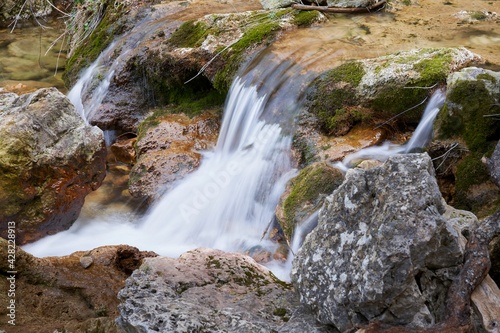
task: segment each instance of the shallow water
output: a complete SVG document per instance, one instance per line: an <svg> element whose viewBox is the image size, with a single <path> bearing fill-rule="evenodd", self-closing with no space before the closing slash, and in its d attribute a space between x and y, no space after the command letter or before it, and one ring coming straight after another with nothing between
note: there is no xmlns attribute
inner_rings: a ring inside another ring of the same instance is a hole
<svg viewBox="0 0 500 333"><path fill-rule="evenodd" d="M21 93L32 91L44 87L55 87L64 92L66 89L62 79L62 75L66 59L66 50L63 44L63 38L58 39L64 31L64 24L60 20L53 19L42 22L46 27L44 28L38 25L24 25L16 28L12 31L11 29L0 29L0 88L5 88L10 91Z"/></svg>

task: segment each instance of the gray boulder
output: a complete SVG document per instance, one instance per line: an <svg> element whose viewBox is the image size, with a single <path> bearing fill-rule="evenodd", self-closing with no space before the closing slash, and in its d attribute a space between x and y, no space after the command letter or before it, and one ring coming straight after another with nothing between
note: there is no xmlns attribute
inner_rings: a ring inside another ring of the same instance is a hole
<svg viewBox="0 0 500 333"><path fill-rule="evenodd" d="M318 225L308 236L294 260L291 280L297 288L302 302L310 306L320 322L333 325L341 331L375 320L412 327L424 327L440 320L444 312L443 302L450 282L458 271L463 260L457 233L442 215L445 209L435 178L431 159L426 153L393 156L382 166L367 170L357 169L349 170L343 183L326 201L320 212Z"/></svg>
<svg viewBox="0 0 500 333"><path fill-rule="evenodd" d="M331 328L317 323L314 318L299 302L291 286L279 280L265 268L247 256L208 249L197 249L183 254L177 259L163 257L147 258L140 267L127 279L125 288L120 291L118 296L122 302L119 307L120 315L117 321L119 327L128 333L151 332L304 332L318 333L333 332Z"/></svg>
<svg viewBox="0 0 500 333"><path fill-rule="evenodd" d="M489 159L487 159L487 164L492 181L498 186L500 187L500 140L497 144L493 153Z"/></svg>
<svg viewBox="0 0 500 333"><path fill-rule="evenodd" d="M49 234L69 228L78 216L87 194L101 185L106 172L105 164L106 152L102 131L96 127L86 125L69 100L55 88L48 88L20 96L10 93L0 95L0 208L0 235L6 238L9 221L16 221L16 241L21 244L34 240Z"/></svg>

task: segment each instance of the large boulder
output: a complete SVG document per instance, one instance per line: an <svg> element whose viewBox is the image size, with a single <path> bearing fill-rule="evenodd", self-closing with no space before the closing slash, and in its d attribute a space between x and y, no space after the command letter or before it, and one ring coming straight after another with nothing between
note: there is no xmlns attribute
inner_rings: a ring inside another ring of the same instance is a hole
<svg viewBox="0 0 500 333"><path fill-rule="evenodd" d="M0 273L3 277L0 282L0 288L4 291L14 288L15 296L4 292L0 295L0 314L4 320L0 321L0 331L4 330L10 333L43 332L100 332L113 333L118 332L114 320L118 315L118 291L124 287L126 278L141 264L144 257L156 255L148 252L141 252L133 247L121 245L101 247L88 251L76 252L67 256L57 257L37 258L19 248L16 249L15 269L18 273L13 275L9 261L3 260L0 264ZM11 252L6 239L0 238L0 256L6 259ZM10 304L11 300L15 300L15 326L8 324L10 310L5 305ZM16 277L9 280L4 277Z"/></svg>
<svg viewBox="0 0 500 333"><path fill-rule="evenodd" d="M331 332L330 328L317 323L308 311L301 306L291 286L279 280L268 270L243 254L225 253L219 250L205 249L197 249L183 254L177 259L165 257L147 258L141 266L127 279L125 288L120 291L118 296L122 302L119 306L120 315L117 321L119 327L128 333L136 333L149 331L170 332L240 332L244 333L257 332L310 332L314 333Z"/></svg>
<svg viewBox="0 0 500 333"><path fill-rule="evenodd" d="M39 89L33 93L20 96L10 93L0 95L0 207L0 236L7 237L7 223L11 221L16 223L16 241L20 244L37 239L51 233L69 228L78 216L86 195L99 187L105 176L105 162L106 152L102 131L96 127L86 125L67 98L55 88Z"/></svg>
<svg viewBox="0 0 500 333"><path fill-rule="evenodd" d="M494 182L498 174L495 165L499 153L493 153L500 137L500 123L494 116L500 112L500 72L473 67L469 67L451 74L447 79L447 90L445 104L438 116L435 126L436 138L440 140L454 141L464 147L461 158L448 169L452 171L453 176L450 180L455 189L454 194L449 202L455 207L472 211L480 217L487 216L500 207L500 189ZM435 162L442 163L447 156ZM488 163L487 157L491 157Z"/></svg>
<svg viewBox="0 0 500 333"><path fill-rule="evenodd" d="M152 199L170 188L172 184L197 168L201 160L201 155L199 151L206 150L214 146L218 137L219 127L219 118L217 114L208 113L191 119L183 114L171 114L149 118L140 126L139 137L136 143L137 160L130 173L129 191L135 197Z"/></svg>
<svg viewBox="0 0 500 333"><path fill-rule="evenodd" d="M366 170L354 169L348 171L344 182L326 201L320 212L318 225L308 236L293 262L292 279L300 294L301 301L311 307L320 322L332 324L341 331L375 320L412 327L424 327L440 320L444 313L444 300L450 283L460 269L463 259L458 233L442 215L446 210L435 179L432 162L427 154L394 155L382 166Z"/></svg>

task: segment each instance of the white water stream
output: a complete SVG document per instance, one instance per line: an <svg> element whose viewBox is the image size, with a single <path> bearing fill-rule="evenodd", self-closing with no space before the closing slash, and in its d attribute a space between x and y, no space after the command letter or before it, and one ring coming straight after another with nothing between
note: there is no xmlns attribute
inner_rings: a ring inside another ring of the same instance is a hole
<svg viewBox="0 0 500 333"><path fill-rule="evenodd" d="M80 250L89 250L102 245L126 244L168 256L177 256L188 250L200 247L207 247L242 252L258 244L271 252L278 246L267 240L264 234L274 215L275 208L287 182L296 172L292 167L290 157L293 130L291 125L301 103L302 92L313 75L297 75L301 68L286 61L276 62L270 54L263 54L251 65L247 73L235 79L227 99L218 143L213 151L203 152L203 159L199 168L178 183L157 202L144 218L138 220L133 215L99 216L92 220L77 220L69 230L46 237L34 243L24 246L25 250L37 256L65 255ZM73 91L78 98L80 90L91 78L90 69L81 77L86 82L78 82ZM283 279L288 279L288 272L283 272L274 264L275 273ZM81 114L87 115L92 109Z"/></svg>

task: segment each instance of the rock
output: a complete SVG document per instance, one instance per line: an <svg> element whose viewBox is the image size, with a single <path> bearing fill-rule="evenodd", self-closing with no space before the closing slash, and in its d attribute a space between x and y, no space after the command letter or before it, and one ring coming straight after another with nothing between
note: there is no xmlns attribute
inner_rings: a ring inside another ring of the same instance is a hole
<svg viewBox="0 0 500 333"><path fill-rule="evenodd" d="M490 258L492 265L489 274L496 283L496 284L500 286L500 236L498 236L493 239L489 245L489 250Z"/></svg>
<svg viewBox="0 0 500 333"><path fill-rule="evenodd" d="M57 257L37 258L17 247L15 264L16 276L16 326L8 325L4 319L0 323L0 330L4 329L11 333L42 332L100 332L113 333L118 332L114 321L118 314L117 306L119 302L117 296L119 290L124 287L126 279L130 273L123 270L122 265L125 259L121 253L132 252L139 258L155 254L139 251L135 248L123 245L102 247L86 252L76 252L67 256ZM0 256L7 259L8 245L5 239L0 238ZM10 276L7 272L12 270L5 259L0 265L0 273L4 276ZM81 258L93 258L93 264L84 269L80 264ZM0 315L5 319L8 310L3 305L0 309ZM5 277L0 283L1 290L8 290ZM0 295L2 304L6 304L7 292ZM139 267L141 262L136 262L135 268Z"/></svg>
<svg viewBox="0 0 500 333"><path fill-rule="evenodd" d="M435 178L431 158L426 154L395 155L381 166L368 170L354 169L348 171L344 182L326 201L320 212L318 225L307 237L293 262L292 281L297 288L302 302L310 306L320 322L332 324L341 331L372 321L415 327L425 327L441 319L444 311L444 300L450 283L458 272L463 261L463 257L458 238L458 234L442 215L445 209Z"/></svg>
<svg viewBox="0 0 500 333"><path fill-rule="evenodd" d="M490 176L495 184L500 187L500 140L497 144L495 149L493 153L489 159L487 160L487 164L489 171Z"/></svg>
<svg viewBox="0 0 500 333"><path fill-rule="evenodd" d="M208 113L191 119L184 115L174 114L148 119L139 134L139 138L136 144L137 154L137 162L132 169L130 174L129 191L135 197L141 197L152 199L169 188L172 184L197 168L200 162L201 156L198 151L206 150L214 146L218 135L219 125L219 117Z"/></svg>
<svg viewBox="0 0 500 333"><path fill-rule="evenodd" d="M89 255L85 255L81 257L80 258L80 262L81 266L85 269L91 266L93 262L93 258Z"/></svg>
<svg viewBox="0 0 500 333"><path fill-rule="evenodd" d="M372 5L377 2L374 0L328 0L326 4L330 7L368 7Z"/></svg>
<svg viewBox="0 0 500 333"><path fill-rule="evenodd" d="M276 217L288 240L292 241L292 235L296 226L305 221L308 217L322 206L325 197L330 194L342 183L344 176L341 171L323 162L319 162L310 165L300 171L298 175L290 181L285 190L276 209Z"/></svg>
<svg viewBox="0 0 500 333"><path fill-rule="evenodd" d="M136 161L136 157L135 146L137 139L136 137L128 139L122 140L118 140L112 144L110 148L114 158L118 162L126 164L131 164L133 165Z"/></svg>
<svg viewBox="0 0 500 333"><path fill-rule="evenodd" d="M225 253L219 250L197 249L183 254L177 259L162 257L144 259L143 265L127 279L125 287L118 294L122 303L119 306L120 315L117 320L118 326L129 333L153 330L161 332L278 332L331 332L329 328L316 323L309 312L300 305L290 285L280 281L264 267L256 263L253 259L241 254ZM290 330L293 326L298 330Z"/></svg>
<svg viewBox="0 0 500 333"><path fill-rule="evenodd" d="M77 218L87 194L99 187L105 177L105 161L106 153L102 131L96 127L86 125L67 98L55 88L47 88L17 97L12 94L0 95L0 176L0 235L6 236L7 222L12 221L16 222L16 241L20 244L35 240L48 234L67 229Z"/></svg>
<svg viewBox="0 0 500 333"><path fill-rule="evenodd" d="M0 25L9 24L19 15L19 19L28 19L32 17L38 17L45 16L49 15L52 11L52 6L48 1L44 0L30 0L27 6L24 1L10 0L4 0L0 5Z"/></svg>
<svg viewBox="0 0 500 333"><path fill-rule="evenodd" d="M137 14L137 21L144 22L144 15L149 17L148 24L126 35L125 40L138 41L130 50L122 43L118 43L115 50L109 51L108 56L101 58L100 68L114 68L114 74L105 97L100 105L90 118L91 123L103 129L112 129L125 132L137 130L137 124L145 118L150 107L179 105L181 111L193 116L204 110L223 105L227 92L240 65L251 58L251 55L275 38L279 32L310 24L325 17L318 13L305 15L295 11L284 10L274 15L261 11L252 11L227 14L212 14L193 20L192 16L183 23L181 13L172 21L164 18L186 8L170 3L163 3L155 6L153 10ZM93 60L105 46L97 50L83 45L71 54L66 72L66 84L71 87L76 81L78 74L89 57L86 53L92 50ZM91 88L83 94L84 105L95 95ZM123 27L103 24L103 29L110 31L124 31ZM95 73L91 87L96 86L95 82L106 76L106 72ZM95 33L111 43L109 33L100 30ZM116 18L120 13L106 13L105 18L109 16ZM224 57L216 56L224 48ZM186 1L187 6L193 5ZM254 20L257 15L260 19Z"/></svg>
<svg viewBox="0 0 500 333"><path fill-rule="evenodd" d="M408 89L408 87L428 87L445 82L448 74L461 68L483 61L479 56L464 48L426 48L397 53L377 58L355 61L350 61L326 72L313 82L308 105L309 111L317 117L324 133L337 136L344 135L355 125L359 123L369 124L377 119L388 119L418 105L429 95L429 89ZM417 124L420 119L423 105L395 118L392 125L413 123Z"/></svg>
<svg viewBox="0 0 500 333"><path fill-rule="evenodd" d="M291 0L260 0L260 4L261 3L263 8L266 9L273 9L290 7L291 5L295 3L299 3L301 1Z"/></svg>
<svg viewBox="0 0 500 333"><path fill-rule="evenodd" d="M445 104L436 121L435 128L435 137L439 140L452 140L464 144L468 151L452 168L454 183L454 195L448 202L457 208L470 210L480 217L485 217L500 206L500 189L492 181L488 167L483 160L493 152L498 142L500 130L500 123L493 115L500 112L500 73L480 68L470 67L454 73L450 74L447 80L448 85ZM496 154L491 158L495 159Z"/></svg>

